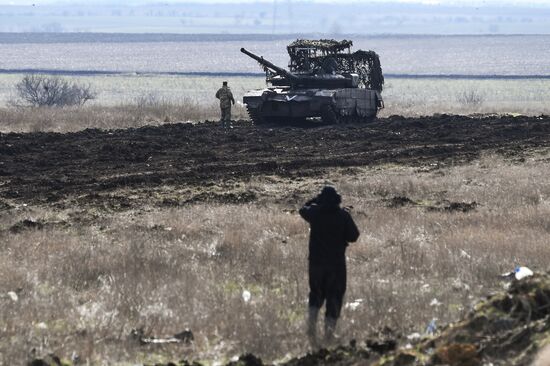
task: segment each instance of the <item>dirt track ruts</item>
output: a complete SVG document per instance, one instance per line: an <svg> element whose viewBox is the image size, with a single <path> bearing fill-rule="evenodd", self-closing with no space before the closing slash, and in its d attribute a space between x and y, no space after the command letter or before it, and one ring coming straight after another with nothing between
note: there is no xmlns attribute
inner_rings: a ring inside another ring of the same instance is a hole
<svg viewBox="0 0 550 366"><path fill-rule="evenodd" d="M476 118L443 115L434 117L414 118L392 117L363 125L345 125L314 127L268 126L256 127L246 122L236 123L235 128L226 132L213 123L196 124L168 124L162 126L110 131L92 130L64 134L52 133L0 134L0 199L18 202L55 202L69 196L101 193L121 188L145 188L163 185L191 186L220 183L228 179L246 179L255 175L271 175L296 176L317 174L329 167L362 166L386 163L420 166L435 162L443 164L464 162L474 159L484 152L495 152L511 156L522 154L535 148L550 147L550 117L492 117Z"/></svg>

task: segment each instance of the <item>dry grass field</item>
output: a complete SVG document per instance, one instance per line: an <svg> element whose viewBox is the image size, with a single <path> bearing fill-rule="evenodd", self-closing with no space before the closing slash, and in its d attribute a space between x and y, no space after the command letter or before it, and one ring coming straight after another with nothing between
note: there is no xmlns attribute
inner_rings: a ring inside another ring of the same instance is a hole
<svg viewBox="0 0 550 366"><path fill-rule="evenodd" d="M479 297L501 288L499 274L522 264L536 270L546 270L550 257L547 247L550 237L550 193L548 151L543 149L520 160L489 154L462 165L412 167L389 164L367 167L330 169L325 176L296 179L265 175L237 183L242 191L255 193L257 200L246 204L200 203L174 207L151 205L127 209L97 206L24 204L0 210L0 356L1 365L21 364L32 356L52 352L67 359L77 356L89 364L131 364L186 359L224 361L243 352L252 352L270 360L281 360L308 350L303 334L307 292L306 262L308 229L295 210L325 183L333 183L342 193L345 205L350 205L362 235L348 250L349 278L345 309L338 331L344 341L364 338L389 327L397 334L423 333L429 321L436 317L438 325L460 318ZM146 336L166 337L187 328L194 331L194 345L139 345L129 334L137 328ZM445 209L450 202L477 203L475 209L466 212ZM252 294L249 302L242 299L244 289ZM132 190L117 192L131 196ZM7 294L12 290L17 300Z"/></svg>
<svg viewBox="0 0 550 366"><path fill-rule="evenodd" d="M177 103L162 101L155 101L153 97L150 102L147 97L144 102L139 104L135 103L116 106L95 106L56 108L43 107L39 108L0 108L0 132L38 132L42 131L55 132L74 132L89 128L110 129L135 128L150 125L159 125L172 122L188 122L202 120L219 120L219 107L214 101L208 105L203 105L191 100L187 100ZM242 105L236 105L232 111L232 118L237 119L248 118L246 110Z"/></svg>

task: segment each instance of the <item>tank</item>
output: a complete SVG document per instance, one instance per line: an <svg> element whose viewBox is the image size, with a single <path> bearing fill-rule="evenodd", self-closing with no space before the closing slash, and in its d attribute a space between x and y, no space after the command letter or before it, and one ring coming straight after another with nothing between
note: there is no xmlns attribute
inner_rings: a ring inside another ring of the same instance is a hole
<svg viewBox="0 0 550 366"><path fill-rule="evenodd" d="M372 121L384 106L381 94L384 82L379 56L373 51L361 51L351 52L352 41L320 40L297 40L286 47L290 57L288 69L282 68L243 48L242 52L258 62L266 73L267 89L247 91L242 100L246 106L251 119L255 124L305 121L307 119L316 119L328 124Z"/></svg>

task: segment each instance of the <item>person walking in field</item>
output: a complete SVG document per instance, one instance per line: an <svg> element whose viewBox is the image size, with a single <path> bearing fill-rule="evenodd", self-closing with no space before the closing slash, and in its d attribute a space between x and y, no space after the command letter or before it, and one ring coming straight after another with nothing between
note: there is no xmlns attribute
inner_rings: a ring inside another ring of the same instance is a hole
<svg viewBox="0 0 550 366"><path fill-rule="evenodd" d="M230 128L231 118L231 106L235 104L235 101L232 93L228 85L227 81L223 81L222 87L217 91L215 97L220 100L221 118L221 124L223 128Z"/></svg>
<svg viewBox="0 0 550 366"><path fill-rule="evenodd" d="M325 186L317 197L309 201L299 210L299 214L310 224L309 255L309 286L310 286L307 323L307 334L312 344L317 344L317 319L321 307L326 301L326 307L324 327L324 337L326 342L332 342L337 321L339 317L346 288L346 282L347 278L345 252L349 243L357 240L359 236L358 229L348 210L340 207L341 197L333 187Z"/></svg>

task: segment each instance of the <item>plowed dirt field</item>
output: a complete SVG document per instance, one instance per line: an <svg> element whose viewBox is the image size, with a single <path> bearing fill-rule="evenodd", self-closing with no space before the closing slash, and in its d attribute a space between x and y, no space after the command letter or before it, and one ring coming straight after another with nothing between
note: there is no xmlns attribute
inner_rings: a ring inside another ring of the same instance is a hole
<svg viewBox="0 0 550 366"><path fill-rule="evenodd" d="M245 181L254 176L275 175L293 178L322 174L325 168L363 166L389 163L420 166L457 164L471 160L486 152L494 152L518 159L531 150L550 146L550 117L520 117L500 116L470 117L442 115L422 118L405 118L395 116L364 125L308 126L253 126L246 122L236 122L233 129L224 131L215 123L187 124L170 124L154 127L110 131L92 130L64 134L54 133L0 134L0 198L5 206L16 203L57 204L69 198L78 202L93 202L107 193L121 205L127 204L124 197L114 197L113 193L120 189L135 189L145 197L151 188L160 186L201 187L201 192L190 190L182 195L182 203L196 200L249 201L255 197L228 195L209 196L207 187L213 187L227 181Z"/></svg>

